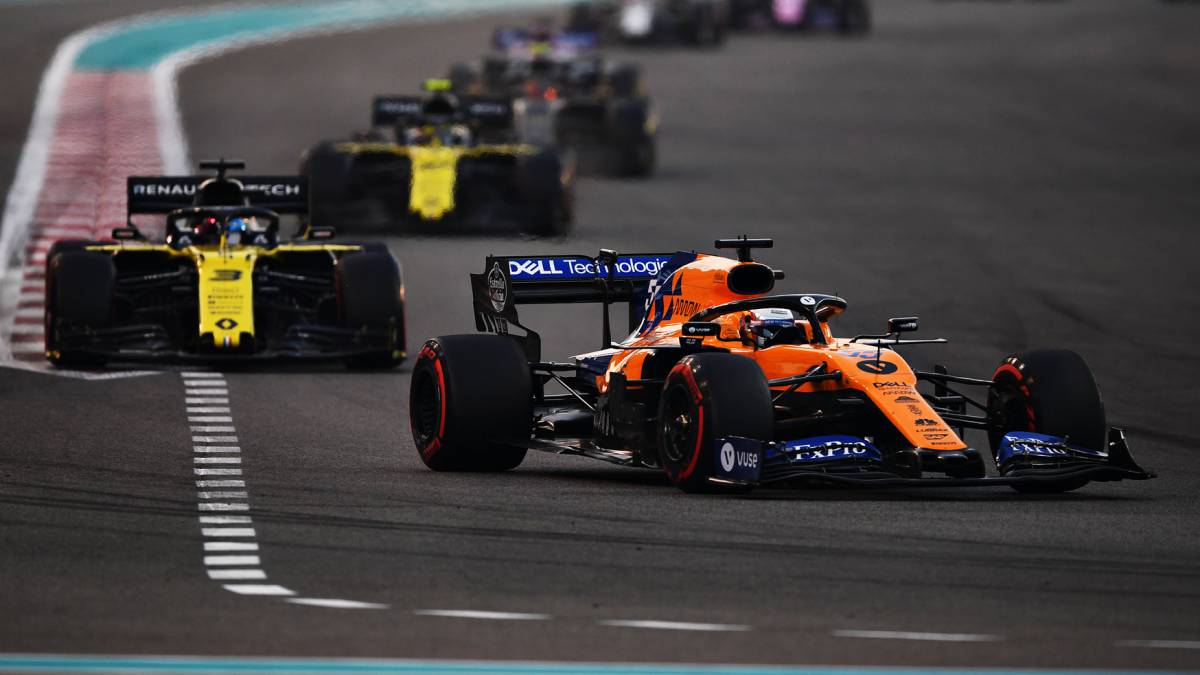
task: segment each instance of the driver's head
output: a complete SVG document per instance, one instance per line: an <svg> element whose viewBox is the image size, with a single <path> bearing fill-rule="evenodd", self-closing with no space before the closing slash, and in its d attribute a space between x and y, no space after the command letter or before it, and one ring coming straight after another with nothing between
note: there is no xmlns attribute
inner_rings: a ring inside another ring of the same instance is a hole
<svg viewBox="0 0 1200 675"><path fill-rule="evenodd" d="M740 329L742 337L760 346L788 343L807 343L812 341L811 325L791 310L783 308L766 308L746 312L741 318Z"/></svg>

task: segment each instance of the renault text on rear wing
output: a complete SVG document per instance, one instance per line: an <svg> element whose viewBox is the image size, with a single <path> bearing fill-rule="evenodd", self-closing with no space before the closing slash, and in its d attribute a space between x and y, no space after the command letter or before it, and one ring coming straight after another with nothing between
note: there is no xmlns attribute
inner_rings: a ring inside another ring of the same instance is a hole
<svg viewBox="0 0 1200 675"><path fill-rule="evenodd" d="M212 179L212 176L130 176L127 180L127 214L167 213L176 209L191 207L197 190L204 181ZM302 214L308 212L308 193L307 178L300 176L248 176L231 177L242 184L244 194L251 205L270 209L282 214Z"/></svg>

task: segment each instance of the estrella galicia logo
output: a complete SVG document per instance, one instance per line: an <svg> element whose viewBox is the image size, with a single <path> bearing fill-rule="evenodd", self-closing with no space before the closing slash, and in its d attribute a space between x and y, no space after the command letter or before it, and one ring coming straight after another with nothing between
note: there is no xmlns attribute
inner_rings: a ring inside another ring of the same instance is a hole
<svg viewBox="0 0 1200 675"><path fill-rule="evenodd" d="M895 364L887 361L877 360L872 360L868 361L861 361L856 364L859 369L865 372L878 375L884 375L896 372L898 368Z"/></svg>
<svg viewBox="0 0 1200 675"><path fill-rule="evenodd" d="M210 281L219 282L228 282L237 281L242 278L242 273L240 270L228 269L216 269L210 279Z"/></svg>
<svg viewBox="0 0 1200 675"><path fill-rule="evenodd" d="M494 309L498 313L503 312L507 304L508 294L508 286L506 277L498 262L496 262L488 274L487 279L488 292L489 298Z"/></svg>

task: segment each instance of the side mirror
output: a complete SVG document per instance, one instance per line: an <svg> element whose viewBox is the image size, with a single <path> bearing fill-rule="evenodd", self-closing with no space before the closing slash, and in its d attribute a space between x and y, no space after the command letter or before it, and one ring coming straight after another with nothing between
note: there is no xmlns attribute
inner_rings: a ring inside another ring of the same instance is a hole
<svg viewBox="0 0 1200 675"><path fill-rule="evenodd" d="M616 251L608 249L600 249L600 250L596 260L607 266L613 265L617 262L618 256Z"/></svg>
<svg viewBox="0 0 1200 675"><path fill-rule="evenodd" d="M916 332L919 328L919 317L899 317L888 319L888 334L896 334L910 332Z"/></svg>
<svg viewBox="0 0 1200 675"><path fill-rule="evenodd" d="M311 240L332 240L335 236L336 230L331 227L310 227L307 234L307 238Z"/></svg>
<svg viewBox="0 0 1200 675"><path fill-rule="evenodd" d="M121 227L115 228L111 231L111 235L114 240L138 240L143 238L140 232L136 228L129 226L131 227Z"/></svg>

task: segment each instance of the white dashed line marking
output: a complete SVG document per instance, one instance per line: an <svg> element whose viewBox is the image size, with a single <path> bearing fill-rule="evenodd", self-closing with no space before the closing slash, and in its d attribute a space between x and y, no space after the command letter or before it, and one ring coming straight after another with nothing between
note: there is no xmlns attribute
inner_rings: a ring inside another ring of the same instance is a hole
<svg viewBox="0 0 1200 675"><path fill-rule="evenodd" d="M204 552L220 552L243 551L258 551L258 544L254 542L238 542L216 541L214 542L204 542Z"/></svg>
<svg viewBox="0 0 1200 675"><path fill-rule="evenodd" d="M430 609L415 610L414 614L421 616L491 620L545 620L550 619L552 615L537 613L524 613L489 611L466 610Z"/></svg>
<svg viewBox="0 0 1200 675"><path fill-rule="evenodd" d="M245 581L266 580L266 575L264 571L260 569L209 569L207 572L209 578L214 580L229 581Z"/></svg>
<svg viewBox="0 0 1200 675"><path fill-rule="evenodd" d="M653 620L606 620L597 622L603 626L666 630L713 632L745 632L751 630L751 626L739 624L702 623Z"/></svg>
<svg viewBox="0 0 1200 675"><path fill-rule="evenodd" d="M338 599L304 598L288 598L286 602L294 604L327 608L342 609L386 609L390 607L386 604L363 602L357 601Z"/></svg>
<svg viewBox="0 0 1200 675"><path fill-rule="evenodd" d="M214 476L218 475L225 476L238 476L242 475L241 469L221 468L196 468L194 471L195 475L202 476Z"/></svg>
<svg viewBox="0 0 1200 675"><path fill-rule="evenodd" d="M995 642L1004 640L1004 636L985 634L920 632L871 630L836 630L831 633L834 637L866 639L881 639L952 642Z"/></svg>
<svg viewBox="0 0 1200 675"><path fill-rule="evenodd" d="M204 511L249 511L249 505L245 503L230 503L208 502L203 502L198 504L199 510Z"/></svg>
<svg viewBox="0 0 1200 675"><path fill-rule="evenodd" d="M256 531L252 528L202 528L201 532L204 537L221 538L227 537L232 538L252 538L256 537Z"/></svg>
<svg viewBox="0 0 1200 675"><path fill-rule="evenodd" d="M231 592L243 595L284 596L292 596L297 593L285 587L277 585L261 584L227 584L222 587Z"/></svg>
<svg viewBox="0 0 1200 675"><path fill-rule="evenodd" d="M201 516L199 519L202 524L250 524L251 520L249 516L243 516L224 515L220 516Z"/></svg>
<svg viewBox="0 0 1200 675"><path fill-rule="evenodd" d="M245 491L207 491L198 493L200 499L248 499L248 493Z"/></svg>
<svg viewBox="0 0 1200 675"><path fill-rule="evenodd" d="M1116 646L1126 647L1168 649L1178 649L1195 650L1200 649L1200 641L1186 640L1122 640L1116 642Z"/></svg>
<svg viewBox="0 0 1200 675"><path fill-rule="evenodd" d="M204 557L203 561L206 566L256 566L261 565L260 557L256 555L211 555Z"/></svg>
<svg viewBox="0 0 1200 675"><path fill-rule="evenodd" d="M222 373L186 372L182 374L185 390L185 404L193 448L193 470L196 476L197 502L204 554L202 559L208 579L221 582L266 582L268 578L261 559L251 516L229 514L250 511L249 494L241 469L229 466L242 464L242 451L229 407L211 406L205 404L229 404L228 387ZM269 583L222 583L223 590L240 595L286 598L295 604L334 609L385 609L389 605L342 599L314 598L295 598L296 592L283 586ZM209 478L218 476L235 478Z"/></svg>
<svg viewBox="0 0 1200 675"><path fill-rule="evenodd" d="M220 479L216 480L197 480L195 485L199 488L226 488L245 487L245 481L238 479Z"/></svg>

